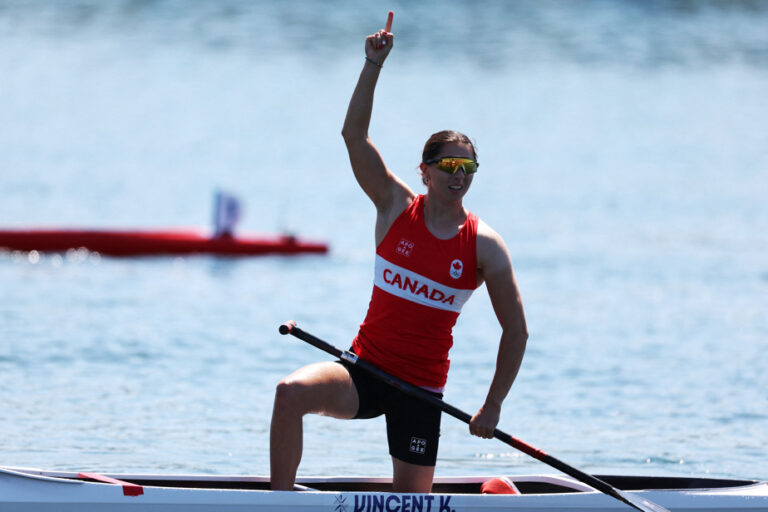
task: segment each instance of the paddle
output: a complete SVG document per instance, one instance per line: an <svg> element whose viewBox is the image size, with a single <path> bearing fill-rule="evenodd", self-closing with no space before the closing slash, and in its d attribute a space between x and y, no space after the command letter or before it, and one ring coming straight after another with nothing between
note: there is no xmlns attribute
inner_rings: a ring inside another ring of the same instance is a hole
<svg viewBox="0 0 768 512"><path fill-rule="evenodd" d="M359 359L353 352L343 351L324 341L304 331L297 326L295 321L289 321L279 326L279 332L284 335L290 334L332 355L348 362L368 372L392 386L415 398L419 399L468 424L472 418L469 414L431 395L423 390L385 372L371 364ZM581 471L510 435L498 429L494 429L494 437L522 452L592 487L597 490L613 497L638 510L645 512L669 512L669 510L644 498L617 489L602 480Z"/></svg>

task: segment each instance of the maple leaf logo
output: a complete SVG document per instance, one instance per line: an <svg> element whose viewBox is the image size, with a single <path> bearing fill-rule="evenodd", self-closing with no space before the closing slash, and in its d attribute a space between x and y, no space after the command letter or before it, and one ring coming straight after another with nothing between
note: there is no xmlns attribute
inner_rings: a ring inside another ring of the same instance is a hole
<svg viewBox="0 0 768 512"><path fill-rule="evenodd" d="M451 264L449 273L452 278L457 279L461 277L463 270L463 264L461 260L455 258Z"/></svg>

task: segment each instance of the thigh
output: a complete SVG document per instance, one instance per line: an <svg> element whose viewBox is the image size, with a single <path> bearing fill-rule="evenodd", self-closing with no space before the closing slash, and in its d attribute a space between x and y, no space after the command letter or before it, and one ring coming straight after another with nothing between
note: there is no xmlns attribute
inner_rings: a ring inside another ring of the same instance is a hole
<svg viewBox="0 0 768 512"><path fill-rule="evenodd" d="M334 362L322 362L308 365L299 369L283 379L279 385L286 387L291 399L302 405L306 412L346 419L353 418L357 412L359 404L359 398L354 384L346 368Z"/></svg>
<svg viewBox="0 0 768 512"><path fill-rule="evenodd" d="M386 415L387 423L387 432L390 454L396 459L412 465L431 467L435 466L437 456L440 432L441 410L409 396L397 390L393 390Z"/></svg>
<svg viewBox="0 0 768 512"><path fill-rule="evenodd" d="M368 419L380 416L384 413L382 398L385 398L387 393L391 388L389 385L374 377L367 371L345 361L341 360L336 362L345 367L348 371L358 393L358 409L354 419Z"/></svg>

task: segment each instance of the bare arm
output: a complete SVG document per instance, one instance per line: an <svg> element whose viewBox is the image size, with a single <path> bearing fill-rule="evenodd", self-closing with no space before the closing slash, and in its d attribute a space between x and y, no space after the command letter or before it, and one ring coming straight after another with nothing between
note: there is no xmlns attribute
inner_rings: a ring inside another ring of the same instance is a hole
<svg viewBox="0 0 768 512"><path fill-rule="evenodd" d="M377 231L382 220L392 216L388 214L395 209L403 210L413 196L413 192L398 178L388 170L380 154L368 135L373 105L375 87L383 64L392 48L394 37L390 31L393 14L390 12L385 29L367 37L365 44L366 60L349 104L342 132L345 141L354 175L363 190L373 202L379 213L377 224Z"/></svg>
<svg viewBox="0 0 768 512"><path fill-rule="evenodd" d="M501 237L489 227L481 222L478 235L478 255L482 273L485 280L491 302L502 329L494 375L483 405L470 422L470 433L485 438L491 438L499 420L502 404L518 374L526 347L528 335L522 303L507 249Z"/></svg>

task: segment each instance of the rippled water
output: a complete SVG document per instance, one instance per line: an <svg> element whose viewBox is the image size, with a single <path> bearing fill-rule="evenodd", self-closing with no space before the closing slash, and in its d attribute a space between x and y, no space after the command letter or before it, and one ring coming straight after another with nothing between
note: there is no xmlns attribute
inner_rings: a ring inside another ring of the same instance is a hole
<svg viewBox="0 0 768 512"><path fill-rule="evenodd" d="M237 191L245 202L244 231L289 231L330 241L332 252L326 257L233 259L191 258L114 259L81 252L58 255L0 253L0 465L157 472L267 473L272 389L282 375L325 354L276 332L278 324L293 317L307 330L342 347L350 342L369 302L373 263L373 209L353 180L339 132L348 99L362 63L362 37L383 23L387 8L344 1L328 3L125 1L61 1L34 7L25 2L0 1L0 218L3 226L159 227L209 224L212 191L220 187ZM485 2L394 2L396 45L380 81L371 133L393 171L421 191L416 169L424 139L445 126L466 131L477 141L482 166L465 203L504 236L512 253L532 335L523 368L503 411L501 428L580 468L591 472L758 477L768 476L768 233L768 37L765 2ZM383 421L347 422L308 417L302 474L389 474ZM499 329L482 288L466 307L457 327L446 400L471 413L480 405L491 378ZM448 417L443 422L438 475L544 472L549 469L497 442L471 438L463 425Z"/></svg>

